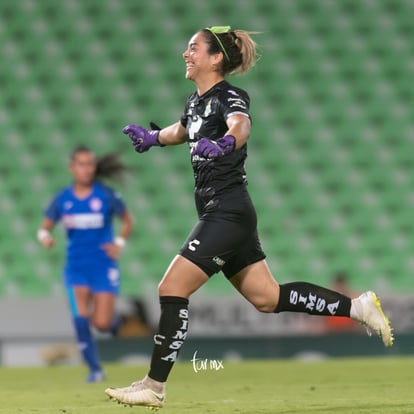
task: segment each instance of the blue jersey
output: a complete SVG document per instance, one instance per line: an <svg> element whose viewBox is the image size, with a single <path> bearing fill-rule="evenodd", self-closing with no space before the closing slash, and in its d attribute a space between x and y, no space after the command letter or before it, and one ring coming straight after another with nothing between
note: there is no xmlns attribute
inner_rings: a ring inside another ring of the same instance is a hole
<svg viewBox="0 0 414 414"><path fill-rule="evenodd" d="M115 265L115 261L107 256L102 248L102 244L113 242L114 232L112 220L115 215L122 215L126 210L126 206L119 194L110 188L98 182L94 182L90 195L81 199L75 196L72 186L65 188L55 196L45 211L45 216L55 222L62 221L63 225L66 230L67 238L66 265L67 269L73 269L97 265Z"/></svg>

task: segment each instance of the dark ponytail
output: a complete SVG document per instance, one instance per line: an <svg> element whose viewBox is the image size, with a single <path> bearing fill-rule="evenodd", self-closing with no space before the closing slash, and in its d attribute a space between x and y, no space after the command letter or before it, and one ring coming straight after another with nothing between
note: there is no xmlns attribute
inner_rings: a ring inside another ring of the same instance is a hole
<svg viewBox="0 0 414 414"><path fill-rule="evenodd" d="M100 179L113 179L116 181L122 181L124 175L128 169L126 165L121 162L119 154L115 152L111 152L101 156L97 160L97 166L95 176L95 178Z"/></svg>

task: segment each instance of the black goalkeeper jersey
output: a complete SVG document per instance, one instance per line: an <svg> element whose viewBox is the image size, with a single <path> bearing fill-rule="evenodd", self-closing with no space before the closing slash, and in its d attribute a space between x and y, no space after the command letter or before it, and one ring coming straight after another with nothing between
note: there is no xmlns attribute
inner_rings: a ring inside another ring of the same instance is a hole
<svg viewBox="0 0 414 414"><path fill-rule="evenodd" d="M237 114L242 114L250 118L249 111L250 98L244 90L238 88L223 80L217 84L200 97L195 91L187 100L181 122L187 132L187 139L190 149L203 137L216 140L224 136L228 129L226 121L229 116ZM245 145L239 149L221 158L213 160L197 155L192 155L192 163L195 181L195 192L198 200L207 202L214 197L237 187L244 187L247 183L244 163L247 156L247 146Z"/></svg>

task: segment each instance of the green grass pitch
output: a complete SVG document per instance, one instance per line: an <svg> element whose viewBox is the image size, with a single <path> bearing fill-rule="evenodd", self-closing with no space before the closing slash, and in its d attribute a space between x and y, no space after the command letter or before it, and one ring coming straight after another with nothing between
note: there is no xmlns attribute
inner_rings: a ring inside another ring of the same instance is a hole
<svg viewBox="0 0 414 414"><path fill-rule="evenodd" d="M224 368L217 370L210 369L194 372L192 364L183 362L177 364L172 372L168 386L166 406L159 413L195 413L199 414L210 413L258 414L291 413L370 413L414 413L414 358L385 358L337 359L310 362L287 360L273 360L230 362L223 361ZM126 414L151 412L141 407L125 407L108 400L103 391L106 386L124 386L144 375L147 367L139 366L134 367L115 364L108 364L106 370L109 378L107 382L98 384L84 384L85 369L80 367L20 368L0 368L0 382L2 386L0 413L61 414Z"/></svg>

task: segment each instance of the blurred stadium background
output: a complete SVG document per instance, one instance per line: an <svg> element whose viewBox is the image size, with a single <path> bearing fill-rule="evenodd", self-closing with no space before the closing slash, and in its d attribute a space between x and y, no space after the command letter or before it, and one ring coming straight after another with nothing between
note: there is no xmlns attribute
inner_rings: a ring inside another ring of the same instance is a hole
<svg viewBox="0 0 414 414"><path fill-rule="evenodd" d="M186 98L195 86L184 79L184 66L181 55L191 35L202 27L225 24L262 33L256 37L263 56L249 75L231 80L251 93L254 124L247 165L251 193L258 209L261 239L273 272L281 282L300 278L328 286L336 272L346 273L352 291L375 289L383 296L414 296L414 223L412 211L414 204L414 84L411 77L414 70L414 3L410 0L255 0L192 2L181 0L65 0L2 0L0 4L0 123L2 138L0 142L0 217L3 235L0 239L0 304L4 310L0 326L6 323L12 305L30 315L30 304L64 303L60 272L63 262L64 233L58 230L59 244L52 252L44 252L34 239L43 210L53 193L70 181L66 166L70 150L82 142L94 148L98 154L116 150L133 169L123 186L118 186L136 219L136 229L122 257L123 297L156 303L155 287L195 220L191 168L186 147L156 149L141 157L135 154L120 130L130 122L146 124L152 120L164 126L179 119ZM217 275L203 289L201 300L209 303L235 295L225 279ZM11 326L2 327L2 336L17 335ZM51 324L44 332L54 331Z"/></svg>

